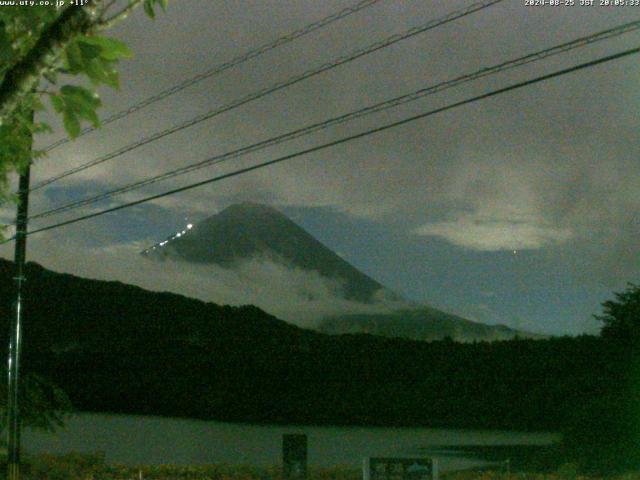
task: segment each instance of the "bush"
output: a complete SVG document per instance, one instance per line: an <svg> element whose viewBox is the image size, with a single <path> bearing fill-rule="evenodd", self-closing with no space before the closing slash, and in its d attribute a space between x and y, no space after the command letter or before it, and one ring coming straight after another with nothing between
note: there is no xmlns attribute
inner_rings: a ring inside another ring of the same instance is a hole
<svg viewBox="0 0 640 480"><path fill-rule="evenodd" d="M48 453L29 458L23 468L26 477L35 480L63 480L92 478L104 469L104 454L98 454L88 455L86 454L72 453L60 456L49 455Z"/></svg>
<svg viewBox="0 0 640 480"><path fill-rule="evenodd" d="M24 470L24 480L163 480L282 480L280 467L252 467L248 466L216 465L183 466L167 465L143 466L136 467L106 464L102 454L86 455L74 453L60 456L48 455L40 455L28 458ZM598 477L580 475L576 464L565 464L554 473L510 473L491 471L461 471L442 474L443 480L596 480ZM307 480L361 480L362 470L339 466L330 468L311 468ZM640 480L640 472L617 477L616 480Z"/></svg>
<svg viewBox="0 0 640 480"><path fill-rule="evenodd" d="M164 465L130 466L105 464L104 454L85 455L87 454L70 453L65 455L54 455L44 454L31 457L26 460L22 470L25 480L157 480L282 480L281 467L254 467L241 465L233 466L224 464L189 466ZM361 480L361 471L342 467L311 469L307 480Z"/></svg>

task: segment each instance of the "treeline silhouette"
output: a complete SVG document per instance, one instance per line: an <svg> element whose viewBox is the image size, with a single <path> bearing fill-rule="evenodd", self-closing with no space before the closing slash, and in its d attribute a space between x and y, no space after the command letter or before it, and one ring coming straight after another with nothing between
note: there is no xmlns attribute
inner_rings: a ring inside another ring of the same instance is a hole
<svg viewBox="0 0 640 480"><path fill-rule="evenodd" d="M446 340L428 343L363 335L330 336L294 327L252 306L242 307L220 306L168 293L155 293L121 283L89 280L66 274L54 273L30 262L27 267L23 368L48 378L67 392L77 411L147 414L258 423L346 424L543 430L579 432L580 422L600 408L626 397L630 391L632 355L629 345L593 336L462 344ZM0 298L2 329L7 330L11 300L12 263L0 260Z"/></svg>

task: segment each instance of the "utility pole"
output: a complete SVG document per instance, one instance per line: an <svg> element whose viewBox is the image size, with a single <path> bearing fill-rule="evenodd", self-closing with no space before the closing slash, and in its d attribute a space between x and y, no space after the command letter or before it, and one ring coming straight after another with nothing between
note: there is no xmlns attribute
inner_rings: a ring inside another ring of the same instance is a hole
<svg viewBox="0 0 640 480"><path fill-rule="evenodd" d="M8 361L8 389L7 412L8 440L7 480L19 480L20 474L20 440L21 426L19 404L20 368L20 360L22 336L23 296L23 287L25 280L24 272L25 268L29 189L30 185L30 168L31 159L20 175L19 183L15 241L15 277L13 278L15 287L15 300L11 325Z"/></svg>

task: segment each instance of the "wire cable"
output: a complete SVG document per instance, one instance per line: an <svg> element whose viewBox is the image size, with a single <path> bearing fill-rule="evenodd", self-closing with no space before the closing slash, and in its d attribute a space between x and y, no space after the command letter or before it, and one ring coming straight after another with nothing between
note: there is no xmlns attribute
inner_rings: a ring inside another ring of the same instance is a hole
<svg viewBox="0 0 640 480"><path fill-rule="evenodd" d="M227 70L250 60L313 32L341 19L342 19L380 2L382 0L363 0L351 7L348 7L292 32L273 41L248 51L226 62L217 65L204 72L200 73L137 103L102 120L101 125L106 125L128 116L150 105L179 92L201 81L222 73ZM47 152L71 141L65 137L45 147L42 151ZM83 129L78 136L79 137L94 131L99 127L90 126Z"/></svg>
<svg viewBox="0 0 640 480"><path fill-rule="evenodd" d="M72 210L120 195L155 183L236 158L297 138L368 115L399 106L474 80L538 61L601 41L640 29L640 19L549 48L488 67L400 96L321 122L316 123L251 145L209 158L199 162L179 168L90 197L75 201L31 216L30 220L47 217Z"/></svg>
<svg viewBox="0 0 640 480"><path fill-rule="evenodd" d="M190 127L288 87L382 49L404 40L489 7L505 0L484 0L452 12L440 18L429 22L423 25L414 27L402 33L393 35L385 39L337 58L334 62L324 64L315 68L244 96L220 107L168 128L150 135L110 153L73 168L35 184L30 191L35 191L62 179L108 161L172 134Z"/></svg>
<svg viewBox="0 0 640 480"><path fill-rule="evenodd" d="M107 214L185 191L233 177L312 153L316 152L404 125L446 111L538 83L628 56L640 53L640 47L630 49L557 71L528 80L520 82L416 115L326 143L231 172L157 194L106 209L40 228L26 234L30 235L50 230ZM0 245L15 240L15 236L1 242Z"/></svg>

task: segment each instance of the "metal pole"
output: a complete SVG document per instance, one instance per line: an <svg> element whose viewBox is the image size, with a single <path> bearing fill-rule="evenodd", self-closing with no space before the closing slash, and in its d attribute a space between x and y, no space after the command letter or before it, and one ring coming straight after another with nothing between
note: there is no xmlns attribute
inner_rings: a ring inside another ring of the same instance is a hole
<svg viewBox="0 0 640 480"><path fill-rule="evenodd" d="M8 393L7 414L8 436L8 455L7 476L8 480L19 480L20 450L20 437L21 429L19 405L18 399L19 395L19 371L22 335L21 330L21 325L23 313L23 299L24 269L26 257L26 243L30 173L30 163L20 175L19 184L15 242L15 268L16 274L14 278L16 293L16 297L11 328L8 361Z"/></svg>

